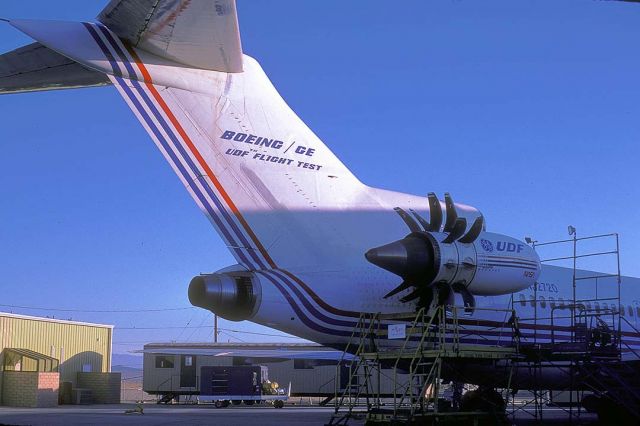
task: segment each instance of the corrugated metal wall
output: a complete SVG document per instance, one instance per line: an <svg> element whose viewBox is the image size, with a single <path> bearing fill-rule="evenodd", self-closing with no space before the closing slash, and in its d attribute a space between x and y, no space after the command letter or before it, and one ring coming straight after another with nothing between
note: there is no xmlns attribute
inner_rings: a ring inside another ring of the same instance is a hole
<svg viewBox="0 0 640 426"><path fill-rule="evenodd" d="M58 359L60 363L59 371L61 381L69 381L75 384L77 372L83 371L83 366L89 366L93 372L109 372L111 368L112 329L110 327L66 322L56 322L45 319L26 318L16 317L0 313L0 355L5 348L28 349ZM0 358L0 370L3 365Z"/></svg>

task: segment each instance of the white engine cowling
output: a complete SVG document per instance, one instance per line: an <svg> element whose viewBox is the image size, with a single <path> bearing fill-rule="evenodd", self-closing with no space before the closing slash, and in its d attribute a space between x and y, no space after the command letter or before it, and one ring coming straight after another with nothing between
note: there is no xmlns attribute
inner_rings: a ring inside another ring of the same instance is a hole
<svg viewBox="0 0 640 426"><path fill-rule="evenodd" d="M446 238L446 234L438 233L431 233L435 253L434 266L438 271L432 282L445 282L449 284L461 283L473 294L487 296L508 294L520 291L534 284L539 275L541 269L539 257L533 248L514 238L499 234L484 232L472 243L467 244L458 242L448 243L441 242Z"/></svg>

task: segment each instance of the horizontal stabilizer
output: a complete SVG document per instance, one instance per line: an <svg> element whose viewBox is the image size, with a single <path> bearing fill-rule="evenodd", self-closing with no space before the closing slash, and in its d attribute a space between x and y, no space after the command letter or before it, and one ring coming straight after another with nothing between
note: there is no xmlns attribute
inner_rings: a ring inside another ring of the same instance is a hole
<svg viewBox="0 0 640 426"><path fill-rule="evenodd" d="M0 94L88 87L102 86L111 84L107 76L102 73L91 70L55 52L39 43L33 43L0 56Z"/></svg>
<svg viewBox="0 0 640 426"><path fill-rule="evenodd" d="M133 46L163 58L186 65L190 67L233 73L243 72L243 60L235 0L112 0L99 16L98 20L125 41Z"/></svg>

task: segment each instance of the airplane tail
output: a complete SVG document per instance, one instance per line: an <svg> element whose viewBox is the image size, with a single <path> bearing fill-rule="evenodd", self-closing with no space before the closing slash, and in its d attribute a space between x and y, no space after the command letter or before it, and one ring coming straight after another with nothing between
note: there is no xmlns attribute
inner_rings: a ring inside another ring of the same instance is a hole
<svg viewBox="0 0 640 426"><path fill-rule="evenodd" d="M338 206L351 206L363 186L337 158L308 128L285 103L273 87L257 62L248 56L243 57L244 72L238 74L211 72L197 77L198 83L207 85L206 91L199 92L182 87L172 87L156 82L167 78L145 52L125 47L103 27L102 31L121 64L133 78L121 78L114 75L109 76L201 209L211 221L239 263L250 269L264 269L315 263L319 255L313 236L329 235L335 231L330 222L324 223L315 219L319 212L334 209ZM194 78L186 72L185 79Z"/></svg>
<svg viewBox="0 0 640 426"><path fill-rule="evenodd" d="M325 259L336 264L335 244L317 244L324 239L339 240L345 249L353 248L349 234L361 227L364 233L370 233L359 217L335 213L358 209L375 209L380 203L286 104L255 60L242 54L238 37L234 37L235 5L231 0L233 14L228 12L222 33L215 33L220 46L206 47L216 58L196 64L193 45L159 44L165 34L162 25L151 23L145 36L137 40L121 36L102 23L75 23L51 21L10 21L14 26L36 39L53 55L80 68L90 78L84 82L74 76L74 83L60 86L85 86L111 83L116 87L199 206L215 227L238 262L250 270L281 267L302 268L319 264ZM126 10L108 7L100 18L116 29ZM172 19L173 14L166 12L156 20ZM363 248L357 247L357 256L363 260ZM194 32L183 37L199 37ZM201 5L211 2L195 2Z"/></svg>

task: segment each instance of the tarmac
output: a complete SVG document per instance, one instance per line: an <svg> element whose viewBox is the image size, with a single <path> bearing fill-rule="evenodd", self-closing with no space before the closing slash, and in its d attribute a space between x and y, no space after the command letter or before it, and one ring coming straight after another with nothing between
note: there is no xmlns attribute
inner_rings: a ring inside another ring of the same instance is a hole
<svg viewBox="0 0 640 426"><path fill-rule="evenodd" d="M329 421L333 409L324 407L287 407L280 409L272 407L230 407L218 409L210 405L179 405L161 406L153 404L143 406L144 414L125 414L126 410L135 409L135 404L121 404L119 405L62 406L52 408L41 408L37 409L25 408L0 407L0 425L41 425L45 426L72 425L201 425L249 426L256 425L272 426L293 425L322 425ZM365 422L353 422L355 426Z"/></svg>
<svg viewBox="0 0 640 426"><path fill-rule="evenodd" d="M208 425L243 426L262 425L266 426L299 425L323 425L329 421L334 409L330 407L288 406L281 409L270 407L230 407L217 409L210 405L177 405L161 406L147 403L143 407L144 414L125 414L126 410L134 409L136 404L121 404L117 405L64 406L52 408L26 408L0 407L0 425L35 425L147 425ZM544 419L543 424L559 425L570 424L565 413L558 409L544 409L543 413ZM538 424L533 417L521 412L512 424L522 426ZM573 425L598 425L594 415L583 414L578 422L574 419ZM364 421L352 420L347 424L357 426L364 425Z"/></svg>

